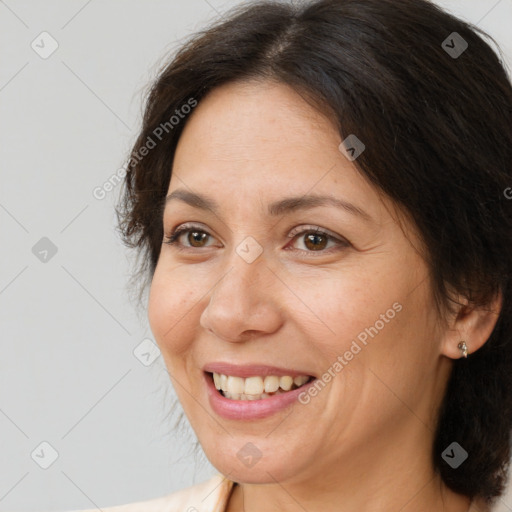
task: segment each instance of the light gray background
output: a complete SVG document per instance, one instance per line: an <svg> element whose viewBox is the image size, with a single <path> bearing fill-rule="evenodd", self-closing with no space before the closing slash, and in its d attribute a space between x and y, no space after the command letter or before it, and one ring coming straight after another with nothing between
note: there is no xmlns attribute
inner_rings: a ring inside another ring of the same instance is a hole
<svg viewBox="0 0 512 512"><path fill-rule="evenodd" d="M202 455L196 462L192 454L192 431L172 433L167 412L173 393L161 356L147 367L133 354L138 346L152 336L145 314L139 315L126 287L132 257L114 232L114 205L119 187L100 200L93 196L94 187L101 187L122 165L140 126L142 92L170 51L174 51L185 38L240 1L201 0L173 1L97 0L0 1L0 145L1 165L0 210L1 233L0 298L1 339L0 368L0 511L53 511L110 506L157 497L206 479L216 471ZM512 0L444 0L437 3L491 32L512 64ZM40 57L30 45L45 30L58 42L58 48L47 60ZM57 247L57 253L44 263L33 254L32 247L45 236ZM497 511L512 511L512 491L498 506ZM59 455L47 470L39 466L51 461L51 449L41 443L48 442Z"/></svg>

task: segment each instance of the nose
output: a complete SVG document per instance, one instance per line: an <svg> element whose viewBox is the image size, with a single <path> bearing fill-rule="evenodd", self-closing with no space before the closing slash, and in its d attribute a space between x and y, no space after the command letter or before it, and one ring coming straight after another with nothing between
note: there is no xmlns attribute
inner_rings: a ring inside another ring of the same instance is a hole
<svg viewBox="0 0 512 512"><path fill-rule="evenodd" d="M232 342L245 341L254 337L272 333L278 330L283 320L276 287L283 285L271 270L267 266L262 256L250 264L235 254L226 272L218 280L212 290L207 305L200 316L200 326L222 340Z"/></svg>

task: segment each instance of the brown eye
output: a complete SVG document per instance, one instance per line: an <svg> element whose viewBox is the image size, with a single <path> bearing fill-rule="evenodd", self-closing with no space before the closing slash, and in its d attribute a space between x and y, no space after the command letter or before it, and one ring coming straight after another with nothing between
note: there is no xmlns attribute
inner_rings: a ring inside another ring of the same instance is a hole
<svg viewBox="0 0 512 512"><path fill-rule="evenodd" d="M305 256L312 255L312 253L327 254L337 250L348 248L351 244L341 236L336 236L331 232L315 226L303 226L301 231L299 227L295 229L287 236L294 239L295 250L301 253Z"/></svg>
<svg viewBox="0 0 512 512"><path fill-rule="evenodd" d="M206 241L205 240L209 235L206 233L202 231L194 230L189 230L188 233L187 240L190 244L190 246L195 247L203 247L202 242Z"/></svg>
<svg viewBox="0 0 512 512"><path fill-rule="evenodd" d="M303 248L294 248L303 256L316 252L326 254L336 250L345 249L352 245L348 241L340 237L335 236L329 232L323 231L319 228L308 226L310 228L300 231L296 230L287 236L302 243ZM208 239L213 239L212 235L196 226L184 225L177 229L170 235L164 238L163 243L173 246L177 249L182 251L206 248L213 244L208 245Z"/></svg>
<svg viewBox="0 0 512 512"><path fill-rule="evenodd" d="M309 249L313 251L322 250L327 246L328 240L329 237L323 234L313 233L305 235L305 246Z"/></svg>
<svg viewBox="0 0 512 512"><path fill-rule="evenodd" d="M193 226L183 226L177 229L170 235L165 237L163 243L173 246L179 249L185 249L205 248L209 247L206 243L211 236L208 232ZM186 240L183 244L183 239Z"/></svg>

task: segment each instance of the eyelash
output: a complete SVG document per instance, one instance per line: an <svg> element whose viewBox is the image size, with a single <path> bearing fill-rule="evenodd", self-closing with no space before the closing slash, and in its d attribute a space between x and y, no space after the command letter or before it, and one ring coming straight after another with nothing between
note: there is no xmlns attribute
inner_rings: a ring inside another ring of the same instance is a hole
<svg viewBox="0 0 512 512"><path fill-rule="evenodd" d="M337 242L338 247L316 251L308 251L300 249L293 249L296 251L303 253L308 257L316 253L320 253L321 255L330 254L333 249L341 249L349 247L351 244L346 240L338 238L316 226L306 226L306 229L296 233L293 232L287 237L295 239L300 235L313 234L318 234L327 237L329 242L330 240ZM208 248L207 247L197 248L185 246L179 243L179 239L181 235L190 232L195 231L206 234L211 237L212 235L199 226L194 225L185 224L174 230L169 236L165 236L163 243L172 246L180 251L195 251Z"/></svg>

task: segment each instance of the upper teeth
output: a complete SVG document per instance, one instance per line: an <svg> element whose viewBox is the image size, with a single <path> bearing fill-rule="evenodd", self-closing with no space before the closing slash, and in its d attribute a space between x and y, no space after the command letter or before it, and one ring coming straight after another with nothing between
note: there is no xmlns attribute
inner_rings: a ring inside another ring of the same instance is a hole
<svg viewBox="0 0 512 512"><path fill-rule="evenodd" d="M267 377L255 376L244 378L220 374L213 372L213 377L216 389L233 394L260 395L263 393L271 393L275 392L280 388L286 391L291 390L293 386L300 387L309 380L309 376L299 376L295 377L287 376L265 376Z"/></svg>

